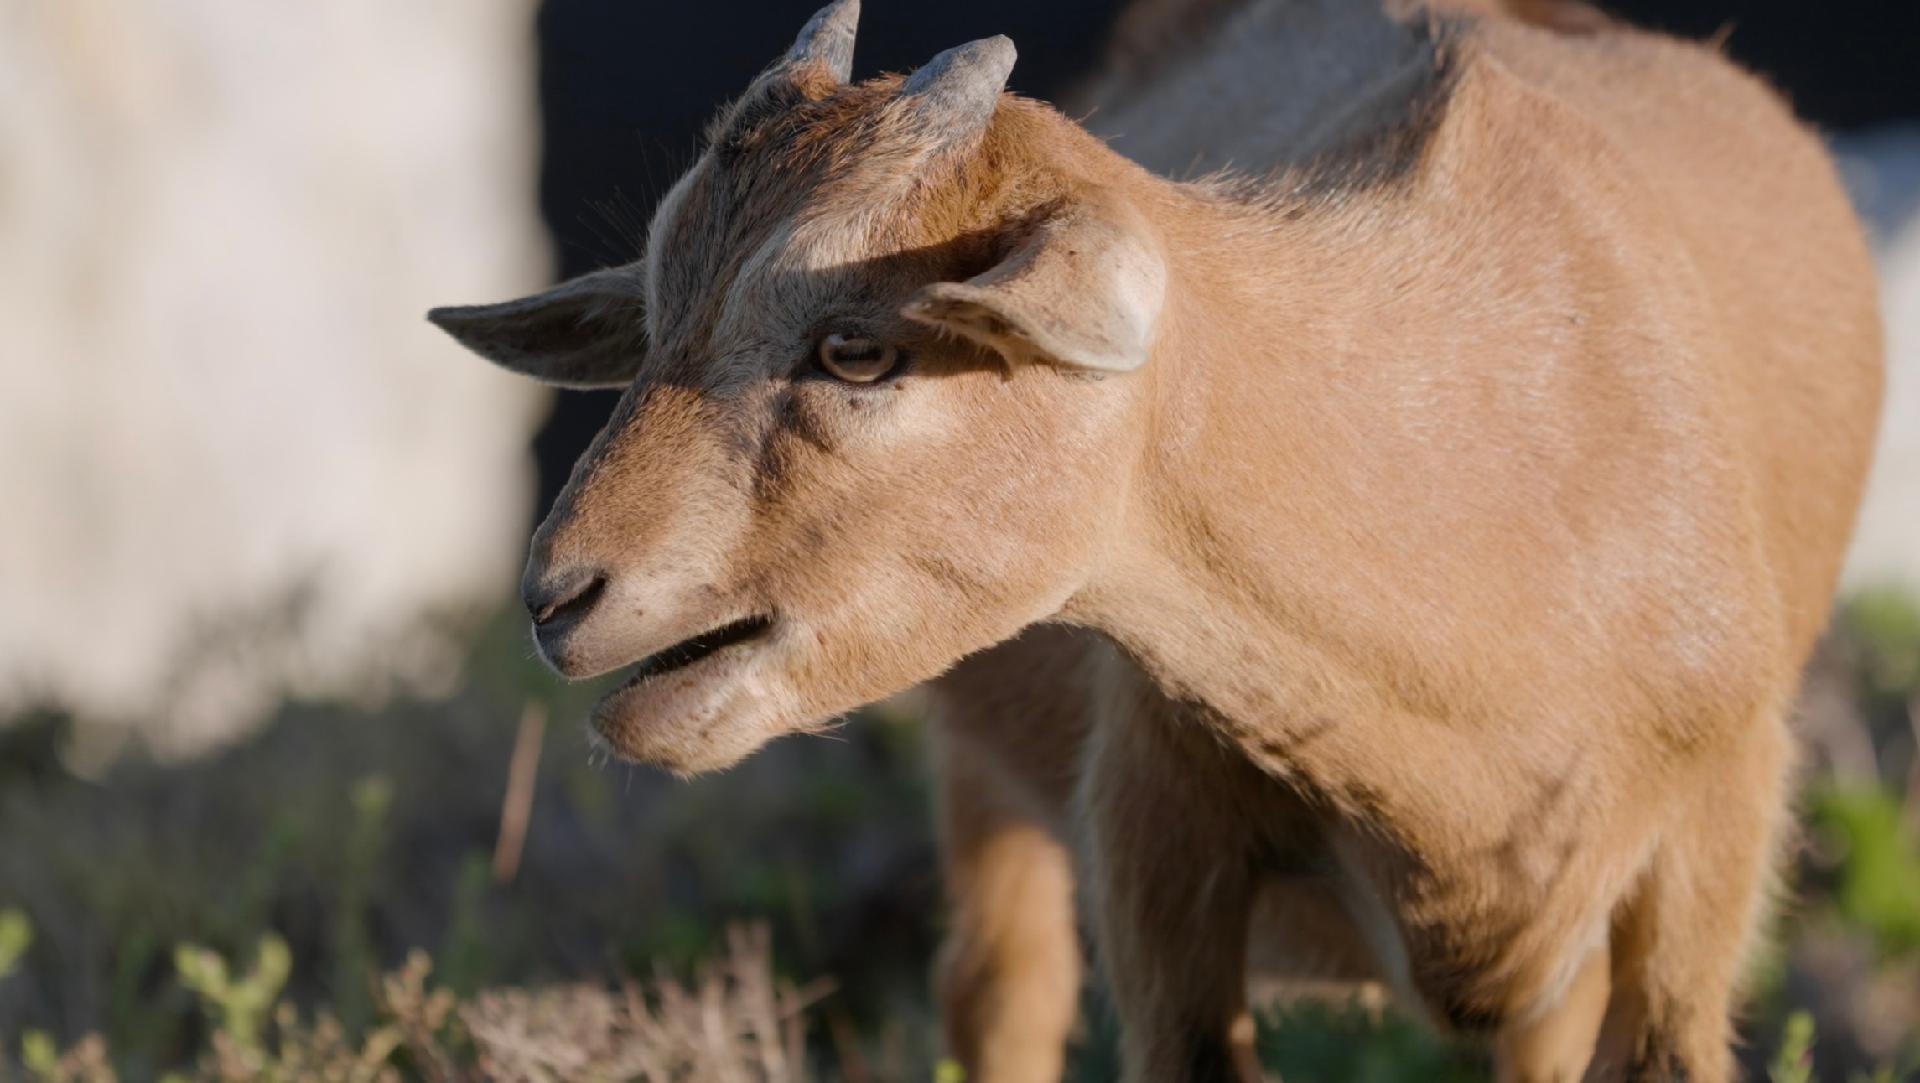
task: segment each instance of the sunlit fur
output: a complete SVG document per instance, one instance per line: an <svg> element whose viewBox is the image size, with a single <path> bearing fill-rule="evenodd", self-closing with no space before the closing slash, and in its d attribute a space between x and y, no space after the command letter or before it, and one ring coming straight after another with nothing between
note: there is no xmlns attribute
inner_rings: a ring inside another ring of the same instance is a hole
<svg viewBox="0 0 1920 1083"><path fill-rule="evenodd" d="M936 125L901 108L898 79L843 86L818 70L722 115L709 150L660 205L645 258L646 351L607 363L633 384L535 539L530 581L591 567L609 579L594 613L548 651L565 673L601 673L748 613L775 618L767 637L610 698L596 724L619 753L689 772L730 764L762 743L941 674L943 821L956 916L941 975L951 1039L977 1081L1055 1078L1079 982L1072 885L1080 881L1133 1082L1251 1076L1246 967L1372 982L1436 1023L1492 1042L1503 1080L1730 1077L1729 1017L1783 827L1792 753L1783 715L1826 611L1866 465L1879 389L1879 332L1866 248L1822 149L1771 93L1709 49L1583 19L1577 4L1527 3L1542 27L1460 0L1429 24L1443 73L1391 138L1268 179L1175 183L1146 172L1044 105L1005 96L982 129ZM818 335L848 328L910 350L914 363L899 379L858 389L807 372ZM1146 355L1086 349L1114 314L1151 318ZM1210 102L1155 97L1148 84L1128 108L1206 114ZM1200 46L1158 70L1210 63Z"/></svg>

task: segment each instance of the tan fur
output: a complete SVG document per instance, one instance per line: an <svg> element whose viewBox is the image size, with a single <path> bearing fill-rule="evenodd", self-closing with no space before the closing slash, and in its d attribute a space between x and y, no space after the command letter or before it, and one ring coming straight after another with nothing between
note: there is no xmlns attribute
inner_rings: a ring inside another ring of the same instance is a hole
<svg viewBox="0 0 1920 1083"><path fill-rule="evenodd" d="M596 722L620 753L690 772L729 764L761 743L959 666L942 679L943 815L956 919L942 971L951 1037L980 1080L1053 1079L1077 984L1069 842L1083 847L1080 882L1120 1027L1129 1081L1252 1077L1246 962L1380 982L1438 1024L1492 1040L1504 1080L1730 1078L1728 1010L1763 904L1793 754L1782 717L1827 607L1870 448L1879 384L1879 334L1866 249L1822 150L1770 93L1707 49L1613 27L1572 35L1452 7L1445 97L1375 175L1175 184L1138 168L1047 107L1007 97L983 131L906 118L897 79L842 88L807 80L775 111L743 104L656 218L646 269L646 350L617 370L634 383L537 538L528 582L540 589L592 570L606 585L589 613L542 645L564 673L600 673L748 613L773 618L757 639L614 693ZM899 380L859 389L802 374L817 335L847 325L914 353ZM1120 328L1149 328L1143 355L1112 347Z"/></svg>

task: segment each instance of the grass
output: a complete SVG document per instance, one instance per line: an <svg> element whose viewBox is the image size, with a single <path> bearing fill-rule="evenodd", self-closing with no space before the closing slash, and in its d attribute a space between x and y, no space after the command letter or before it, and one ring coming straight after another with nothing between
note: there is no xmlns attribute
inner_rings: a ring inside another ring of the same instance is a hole
<svg viewBox="0 0 1920 1083"><path fill-rule="evenodd" d="M589 761L576 727L595 691L553 683L506 623L479 632L465 685L447 699L367 708L290 702L255 737L198 762L169 765L127 756L100 779L73 774L61 756L78 723L47 712L0 727L0 1079L64 1080L820 1080L956 1079L941 1065L925 973L940 927L921 725L908 712L868 712L828 739L783 740L732 772L687 783ZM1748 1074L1783 1081L1894 1079L1920 1061L1920 869L1910 709L1920 678L1920 623L1896 601L1876 596L1843 612L1834 652L1845 716L1807 725L1843 725L1868 767L1815 775L1791 906L1746 1027ZM1262 1018L1261 1055L1289 1083L1484 1080L1485 1060L1392 1013L1303 1005ZM1076 1081L1112 1079L1114 1045L1105 1013L1092 997L1074 1059ZM517 762L532 798L515 846L502 846L502 802ZM555 724L529 731L529 706Z"/></svg>
<svg viewBox="0 0 1920 1083"><path fill-rule="evenodd" d="M805 1046L804 1010L822 991L799 991L773 978L765 930L731 930L726 956L702 968L690 984L666 977L613 989L584 984L535 990L504 989L465 999L427 983L432 964L421 951L374 984L370 1024L351 1032L325 1007L309 1020L281 996L291 968L286 944L270 934L262 938L255 963L243 973L230 973L225 959L204 949L184 947L176 954L179 980L196 994L211 1025L208 1047L191 1066L165 1074L167 1083L298 1083L309 1080L372 1083L407 1080L629 1080L635 1083L804 1083L811 1078ZM29 1031L20 1043L23 1072L41 1083L116 1083L119 1077L102 1040L91 1036L63 1053L46 1032Z"/></svg>

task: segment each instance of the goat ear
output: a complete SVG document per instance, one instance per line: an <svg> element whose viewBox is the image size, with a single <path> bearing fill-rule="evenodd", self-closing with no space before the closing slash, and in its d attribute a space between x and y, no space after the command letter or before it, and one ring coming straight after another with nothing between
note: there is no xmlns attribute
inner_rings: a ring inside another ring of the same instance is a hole
<svg viewBox="0 0 1920 1083"><path fill-rule="evenodd" d="M1041 220L997 265L966 281L936 283L919 292L902 310L907 317L957 334L1001 353L1011 363L1031 358L1085 370L1121 373L1139 368L1149 357L1165 297L1166 269L1150 232L1136 211L1106 202L1084 202L1067 206Z"/></svg>
<svg viewBox="0 0 1920 1083"><path fill-rule="evenodd" d="M642 312L643 289L637 269L615 268L592 272L526 298L486 305L434 308L427 318L477 354L508 369L554 385L577 388L617 387L631 381L645 352L645 326Z"/></svg>

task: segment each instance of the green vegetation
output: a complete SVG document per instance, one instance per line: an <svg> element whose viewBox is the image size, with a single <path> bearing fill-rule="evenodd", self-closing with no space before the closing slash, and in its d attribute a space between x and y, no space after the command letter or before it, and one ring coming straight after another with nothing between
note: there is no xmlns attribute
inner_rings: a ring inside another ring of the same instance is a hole
<svg viewBox="0 0 1920 1083"><path fill-rule="evenodd" d="M290 702L252 739L191 764L159 764L130 753L102 779L76 776L62 758L77 723L46 713L0 725L0 1080L72 1083L126 1081L579 1079L960 1080L957 1067L941 1064L925 971L939 935L939 903L921 726L910 709L868 711L828 739L783 740L732 772L687 783L589 760L576 726L595 690L558 686L528 657L516 627L505 622L478 635L466 685L445 700L366 708ZM1920 799L1911 790L1920 666L1920 615L1895 597L1873 595L1847 607L1825 664L1838 694L1803 719L1811 751L1806 841L1790 869L1793 901L1757 977L1744 1050L1749 1076L1784 1083L1893 1081L1920 1063ZM1302 1003L1262 1017L1261 1056L1290 1083L1447 1083L1488 1078L1485 1061L1396 1013ZM503 865L495 852L516 729L531 702L556 722L545 729L522 853ZM1090 994L1073 1077L1086 1083L1113 1078L1109 1017Z"/></svg>
<svg viewBox="0 0 1920 1083"><path fill-rule="evenodd" d="M1490 1077L1484 1058L1438 1038L1429 1030L1396 1013L1371 1014L1358 1008L1305 1003L1262 1019L1260 1050L1263 1062L1286 1080L1319 1081L1323 1083L1400 1083L1418 1080L1433 1083L1481 1083Z"/></svg>
<svg viewBox="0 0 1920 1083"><path fill-rule="evenodd" d="M1862 593L1844 605L1842 618L1854 634L1852 639L1862 658L1863 677L1873 690L1884 695L1912 695L1920 685L1920 606L1907 594L1897 589L1881 589Z"/></svg>
<svg viewBox="0 0 1920 1083"><path fill-rule="evenodd" d="M25 914L16 909L0 910L0 979L4 979L13 969L32 942L32 926Z"/></svg>
<svg viewBox="0 0 1920 1083"><path fill-rule="evenodd" d="M1812 1050L1814 1034L1814 1024L1811 1016L1804 1012L1795 1012L1787 1018L1781 1044L1770 1066L1768 1076L1770 1083L1812 1083Z"/></svg>
<svg viewBox="0 0 1920 1083"><path fill-rule="evenodd" d="M1837 881L1833 901L1840 915L1849 923L1871 935L1881 955L1907 957L1920 950L1920 849L1900 799L1883 786L1825 787L1812 798L1812 822L1841 856L1835 867Z"/></svg>
<svg viewBox="0 0 1920 1083"><path fill-rule="evenodd" d="M167 1072L162 1083L396 1083L410 1079L448 1081L482 1078L628 1080L644 1083L722 1079L750 1083L798 1083L809 1078L801 1023L807 995L771 979L765 934L735 930L729 937L729 955L721 965L705 967L691 986L668 979L612 990L588 986L486 994L466 1001L428 983L431 962L419 951L374 986L370 1025L352 1033L325 1007L309 1022L279 994L289 968L285 945L264 936L257 963L244 978L229 978L226 960L201 949L181 949L178 960L180 982L195 991L214 1026L209 1048L189 1069ZM21 1066L38 1083L116 1083L119 1077L96 1036L63 1053L45 1032L31 1030L21 1039Z"/></svg>
<svg viewBox="0 0 1920 1083"><path fill-rule="evenodd" d="M291 970L291 955L284 941L270 933L260 939L257 961L245 977L230 977L225 960L209 950L186 944L175 951L175 965L182 984L199 995L203 1003L216 1018L219 1032L239 1050L251 1054L259 1053L262 1034Z"/></svg>

